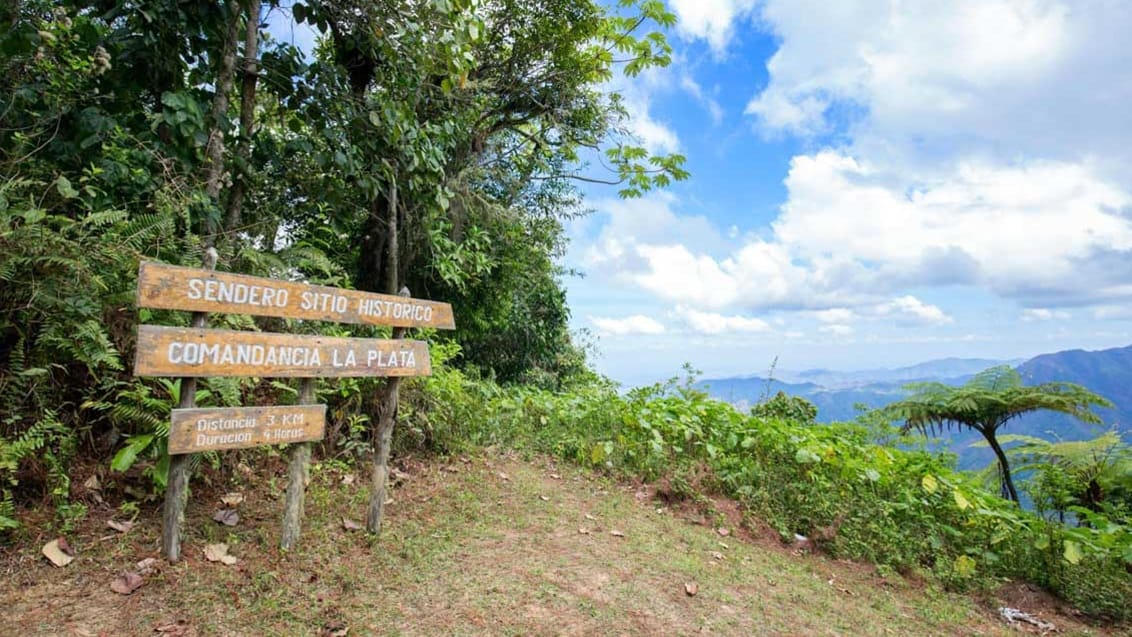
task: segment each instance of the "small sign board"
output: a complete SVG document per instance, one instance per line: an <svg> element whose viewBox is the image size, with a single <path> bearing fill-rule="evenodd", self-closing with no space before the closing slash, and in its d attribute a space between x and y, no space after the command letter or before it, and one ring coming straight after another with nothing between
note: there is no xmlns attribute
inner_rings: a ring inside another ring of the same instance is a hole
<svg viewBox="0 0 1132 637"><path fill-rule="evenodd" d="M215 377L330 377L423 376L431 373L428 345L422 341L402 339L333 338L320 336L210 329L181 328L139 325L134 374L140 376Z"/></svg>
<svg viewBox="0 0 1132 637"><path fill-rule="evenodd" d="M456 326L450 304L393 295L380 294L228 273L148 262L143 262L140 267L137 291L137 307L204 312L227 313L340 322L344 323L452 329Z"/></svg>
<svg viewBox="0 0 1132 637"><path fill-rule="evenodd" d="M224 408L174 409L168 442L169 454L199 453L204 451L246 448L256 446L321 440L324 436L326 405L307 405Z"/></svg>

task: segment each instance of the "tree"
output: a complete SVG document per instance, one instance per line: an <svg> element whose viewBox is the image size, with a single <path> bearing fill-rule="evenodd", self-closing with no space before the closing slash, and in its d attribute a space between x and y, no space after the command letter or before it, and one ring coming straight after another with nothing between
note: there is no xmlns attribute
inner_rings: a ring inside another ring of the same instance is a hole
<svg viewBox="0 0 1132 637"><path fill-rule="evenodd" d="M913 395L884 408L896 420L903 420L905 431L914 429L926 434L930 431L967 427L980 433L995 454L998 461L1002 497L1018 502L1018 495L1013 482L1007 457L998 439L998 430L1008 422L1026 413L1045 410L1063 413L1089 423L1100 423L1101 419L1091 408L1112 406L1109 401L1079 385L1055 381L1034 386L1023 386L1020 374L1010 366L996 366L981 372L962 386L951 386L936 382L916 383L905 386Z"/></svg>

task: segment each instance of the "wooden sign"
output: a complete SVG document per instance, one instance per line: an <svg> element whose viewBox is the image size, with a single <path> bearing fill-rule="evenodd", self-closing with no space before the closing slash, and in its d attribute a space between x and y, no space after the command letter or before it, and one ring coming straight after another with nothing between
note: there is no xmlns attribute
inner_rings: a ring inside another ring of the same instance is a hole
<svg viewBox="0 0 1132 637"><path fill-rule="evenodd" d="M455 327L452 309L449 304L398 296L357 291L148 262L142 262L139 272L137 306L142 307L200 312L234 313L289 318L331 321L344 323L451 329Z"/></svg>
<svg viewBox="0 0 1132 637"><path fill-rule="evenodd" d="M256 446L321 440L324 436L326 405L312 405L224 408L173 409L168 444L169 454L197 453L202 451L245 448Z"/></svg>
<svg viewBox="0 0 1132 637"><path fill-rule="evenodd" d="M426 342L401 339L396 340L330 337L209 329L179 328L139 325L134 374L140 376L205 377L209 376L312 377L424 376L431 373L429 353Z"/></svg>

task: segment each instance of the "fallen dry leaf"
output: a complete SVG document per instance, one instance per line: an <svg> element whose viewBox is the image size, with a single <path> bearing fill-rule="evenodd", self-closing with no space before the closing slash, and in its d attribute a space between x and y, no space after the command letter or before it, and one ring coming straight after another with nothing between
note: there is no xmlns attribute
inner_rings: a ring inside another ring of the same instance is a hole
<svg viewBox="0 0 1132 637"><path fill-rule="evenodd" d="M588 513L584 515L584 516L586 520L587 520L593 521L597 519L592 515Z"/></svg>
<svg viewBox="0 0 1132 637"><path fill-rule="evenodd" d="M345 637L348 635L349 629L343 622L332 622L325 625L320 632L320 637Z"/></svg>
<svg viewBox="0 0 1132 637"><path fill-rule="evenodd" d="M579 528L577 533L584 535L588 535L592 532L588 529L584 528Z"/></svg>
<svg viewBox="0 0 1132 637"><path fill-rule="evenodd" d="M711 551L710 553L713 559L718 560L723 560L725 556L720 552L716 551Z"/></svg>
<svg viewBox="0 0 1132 637"><path fill-rule="evenodd" d="M346 474L341 477L341 484L348 486L353 484L355 480L355 476L352 474Z"/></svg>
<svg viewBox="0 0 1132 637"><path fill-rule="evenodd" d="M721 536L725 537L730 535L730 531L728 528L722 527L718 529L717 530L718 534Z"/></svg>
<svg viewBox="0 0 1132 637"><path fill-rule="evenodd" d="M614 529L610 531L610 535L616 537L624 537L625 535L623 532L617 529Z"/></svg>
<svg viewBox="0 0 1132 637"><path fill-rule="evenodd" d="M684 585L684 589L687 596L691 597L696 595L698 592L698 584L694 582L686 582Z"/></svg>
<svg viewBox="0 0 1132 637"><path fill-rule="evenodd" d="M107 521L107 526L112 529L124 534L130 531L134 525L134 521L119 521L111 519Z"/></svg>
<svg viewBox="0 0 1132 637"><path fill-rule="evenodd" d="M186 635L188 631L188 625L181 621L177 621L177 622L161 625L154 628L154 632L175 637Z"/></svg>
<svg viewBox="0 0 1132 637"><path fill-rule="evenodd" d="M227 526L235 526L239 521L239 516L236 510L232 509L220 509L215 512L212 519Z"/></svg>
<svg viewBox="0 0 1132 637"><path fill-rule="evenodd" d="M94 474L84 482L84 487L88 489L88 490L97 491L101 490L101 485L97 474Z"/></svg>
<svg viewBox="0 0 1132 637"><path fill-rule="evenodd" d="M540 495L539 498L540 500L545 501L549 501L550 499L549 497L544 495Z"/></svg>
<svg viewBox="0 0 1132 637"><path fill-rule="evenodd" d="M499 478L503 480L504 481L509 481L510 477L505 473L501 472L498 473Z"/></svg>
<svg viewBox="0 0 1132 637"><path fill-rule="evenodd" d="M551 473L550 476L553 479L557 480L561 480L561 475L556 473Z"/></svg>
<svg viewBox="0 0 1132 637"><path fill-rule="evenodd" d="M157 559L152 557L149 557L139 561L136 565L139 574L143 575L148 575L157 571L159 563Z"/></svg>
<svg viewBox="0 0 1132 637"><path fill-rule="evenodd" d="M245 497L242 493L234 492L225 494L221 499L221 502L228 507L235 507L245 501Z"/></svg>
<svg viewBox="0 0 1132 637"><path fill-rule="evenodd" d="M203 552L207 560L215 562L219 561L227 565L233 565L238 561L235 556L228 554L228 546L226 543L208 544Z"/></svg>
<svg viewBox="0 0 1132 637"><path fill-rule="evenodd" d="M144 579L140 574L132 572L124 572L111 582L110 587L112 591L124 595L129 595L144 584Z"/></svg>
<svg viewBox="0 0 1132 637"><path fill-rule="evenodd" d="M354 521L344 517L342 519L342 524L343 528L347 531L354 531L362 529L362 525Z"/></svg>
<svg viewBox="0 0 1132 637"><path fill-rule="evenodd" d="M57 567L65 567L73 561L73 551L70 547L65 538L60 537L45 544L42 549L42 554Z"/></svg>

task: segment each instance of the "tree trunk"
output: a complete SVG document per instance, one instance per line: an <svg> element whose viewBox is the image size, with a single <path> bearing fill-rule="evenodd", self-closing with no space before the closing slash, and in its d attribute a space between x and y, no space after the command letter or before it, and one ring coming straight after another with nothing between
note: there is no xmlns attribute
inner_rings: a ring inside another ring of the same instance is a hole
<svg viewBox="0 0 1132 637"><path fill-rule="evenodd" d="M162 547L168 560L172 563L178 562L181 555L181 532L184 520L184 511L187 504L193 454L177 454L171 456L167 476L167 485L163 509ZM195 407L195 399L197 378L193 377L181 378L179 409L189 409ZM194 328L203 328L207 323L208 312L193 312L190 325ZM216 269L217 251L211 248L205 253L204 268L208 270Z"/></svg>
<svg viewBox="0 0 1132 637"><path fill-rule="evenodd" d="M236 8L232 9L215 84L216 89L212 105L210 127L206 151L206 194L218 207L224 174L224 157L225 144L222 124L229 108L229 97L233 84L237 43L239 35L240 13ZM214 236L216 229L215 220L211 216L205 219L204 233L206 244L211 246L214 242Z"/></svg>
<svg viewBox="0 0 1132 637"><path fill-rule="evenodd" d="M995 454L999 463L1000 477L1000 488L1002 497L1008 498L1016 503L1020 501L1013 482L1009 466L1008 460L1002 448L997 441L994 430L989 429L983 430L979 430L984 437Z"/></svg>
<svg viewBox="0 0 1132 637"><path fill-rule="evenodd" d="M293 549L297 542L300 534L304 509L305 491L309 482L309 464L312 446L310 442L302 442L293 446L288 471L288 484L285 494L284 512L281 536L281 547L284 551ZM299 404L315 404L314 379L306 378L301 381Z"/></svg>
<svg viewBox="0 0 1132 637"><path fill-rule="evenodd" d="M392 436L399 397L400 377L388 378L379 397L377 434L374 441L375 446L370 501L367 516L367 530L372 533L380 533L387 494L388 466ZM388 293L393 294L398 293L398 208L397 187L395 179L390 188L388 211L387 213L385 286ZM406 329L399 327L393 330L392 338L396 339L403 338Z"/></svg>
<svg viewBox="0 0 1132 637"><path fill-rule="evenodd" d="M243 201L249 179L248 170L248 163L251 153L251 142L255 120L255 100L258 77L258 33L261 4L260 0L245 0L245 9L247 22L244 48L241 96L240 125L240 136L236 152L237 157L242 160L242 166L236 174L228 202L226 220L224 229L227 234L236 231L240 223Z"/></svg>

